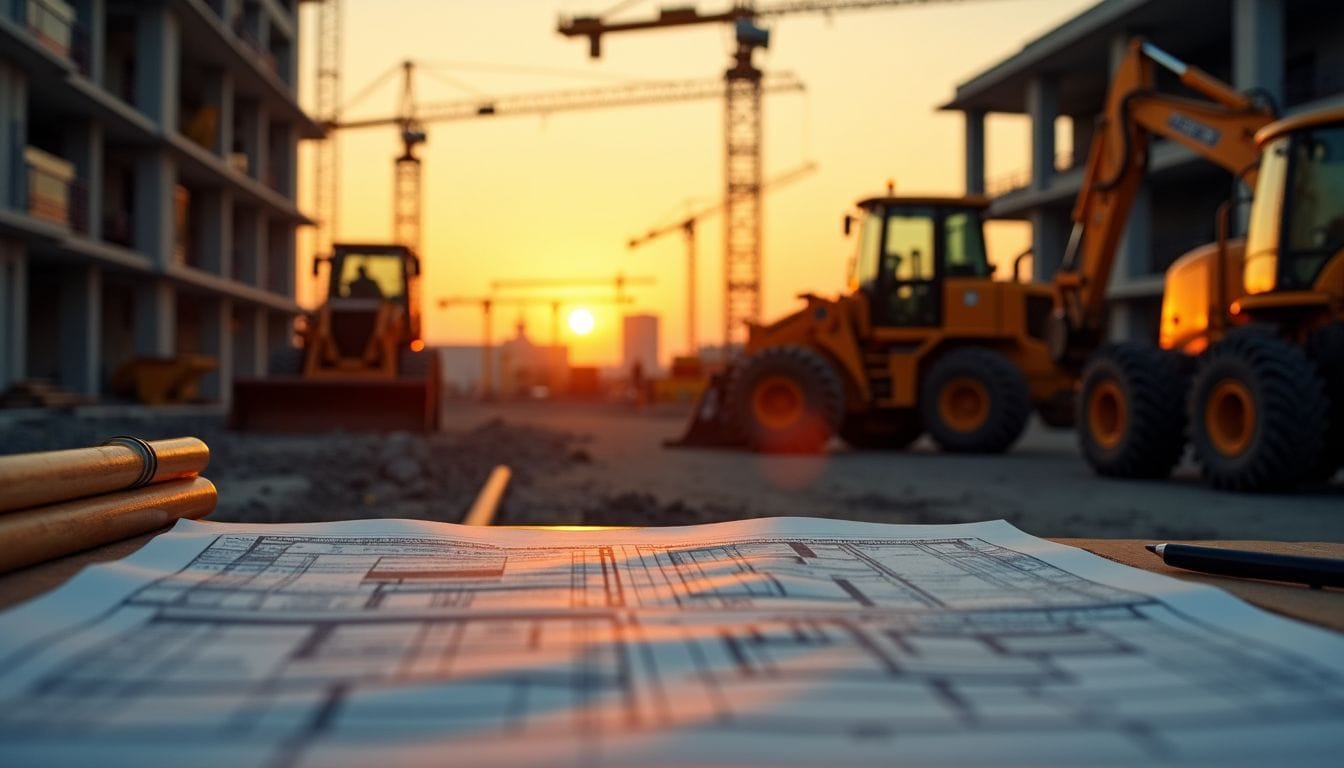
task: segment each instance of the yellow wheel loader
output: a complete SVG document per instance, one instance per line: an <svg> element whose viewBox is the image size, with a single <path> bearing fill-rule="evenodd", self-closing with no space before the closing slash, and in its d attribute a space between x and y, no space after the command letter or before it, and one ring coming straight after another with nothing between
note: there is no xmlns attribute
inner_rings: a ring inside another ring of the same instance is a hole
<svg viewBox="0 0 1344 768"><path fill-rule="evenodd" d="M982 236L983 199L887 196L861 200L858 245L847 295L832 299L806 294L804 309L768 325L752 326L740 358L706 388L685 437L672 445L742 446L769 452L817 451L836 434L857 448L904 448L926 431L945 451L998 452L1008 449L1021 434L1033 407L1056 413L1071 396L1075 380L1052 362L1046 340L1053 301L1050 286L993 280ZM847 233L855 220L846 216Z"/></svg>
<svg viewBox="0 0 1344 768"><path fill-rule="evenodd" d="M355 431L433 431L437 426L440 374L435 354L425 349L420 336L419 259L410 249L399 245L336 244L330 257L316 259L312 271L317 276L323 263L329 265L327 300L298 324L303 346L281 348L270 357L270 378L235 380L230 425L237 430L311 432L340 429Z"/></svg>
<svg viewBox="0 0 1344 768"><path fill-rule="evenodd" d="M834 300L805 294L806 308L772 324L752 327L743 355L707 388L679 445L743 446L765 451L813 451L837 434L855 447L905 447L926 430L945 451L1003 451L1018 438L1032 405L1049 424L1077 423L1083 454L1097 472L1118 477L1161 477L1171 472L1189 438L1209 480L1217 487L1250 490L1285 488L1332 473L1344 452L1344 186L1344 109L1276 121L1273 109L1137 38L1117 71L1098 125L1074 214L1075 228L1059 270L1049 284L993 282L983 253L980 200L883 197L862 201L863 223L849 293ZM1159 347L1132 343L1101 345L1105 335L1106 290L1121 234L1144 173L1150 134L1168 137L1256 186L1247 240L1227 238L1228 208L1221 213L1220 241L1180 258L1166 274ZM1155 66L1171 70L1198 98L1160 94L1156 89Z"/></svg>
<svg viewBox="0 0 1344 768"><path fill-rule="evenodd" d="M1054 284L1057 298L1051 326L1052 353L1063 369L1081 370L1077 420L1081 452L1096 471L1108 476L1156 478L1168 476L1189 444L1207 480L1217 488L1250 491L1284 490L1332 475L1344 456L1344 193L1344 109L1322 110L1278 121L1271 105L1235 90L1138 39L1113 79L1074 212L1075 229ZM1254 189L1246 238L1230 238L1231 202L1219 211L1219 240L1182 256L1166 271L1158 346L1133 341L1101 346L1106 283L1128 211L1145 171L1151 134L1179 142ZM1154 67L1163 66L1207 101L1156 92Z"/></svg>

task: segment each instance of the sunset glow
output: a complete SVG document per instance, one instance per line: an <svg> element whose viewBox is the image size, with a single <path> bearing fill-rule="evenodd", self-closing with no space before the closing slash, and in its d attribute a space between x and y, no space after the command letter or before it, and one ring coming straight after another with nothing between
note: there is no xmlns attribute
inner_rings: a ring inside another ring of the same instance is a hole
<svg viewBox="0 0 1344 768"><path fill-rule="evenodd" d="M577 308L570 312L567 319L567 323L570 330L575 334L581 336L585 336L589 334L594 330L595 324L595 319L591 311L584 308Z"/></svg>

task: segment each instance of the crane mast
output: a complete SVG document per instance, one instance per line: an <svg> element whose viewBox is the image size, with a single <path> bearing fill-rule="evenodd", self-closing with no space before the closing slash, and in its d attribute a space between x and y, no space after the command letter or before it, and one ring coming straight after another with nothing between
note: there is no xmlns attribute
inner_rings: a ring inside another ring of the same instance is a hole
<svg viewBox="0 0 1344 768"><path fill-rule="evenodd" d="M769 31L756 23L759 18L799 13L824 13L894 6L922 5L963 0L798 0L759 6L749 0L737 0L729 10L705 14L692 7L663 7L655 18L630 21L609 21L593 16L561 17L557 30L563 36L588 38L591 58L601 56L601 38L605 34L707 24L733 23L735 47L729 68L725 71L724 134L724 219L724 345L740 345L747 336L747 323L759 322L761 305L762 230L761 171L763 166L762 149L761 71L753 63L754 51L769 46Z"/></svg>

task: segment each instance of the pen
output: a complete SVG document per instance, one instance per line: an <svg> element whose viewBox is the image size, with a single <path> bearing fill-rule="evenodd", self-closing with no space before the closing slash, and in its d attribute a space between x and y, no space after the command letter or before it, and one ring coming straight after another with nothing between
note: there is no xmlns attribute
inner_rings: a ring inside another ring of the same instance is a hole
<svg viewBox="0 0 1344 768"><path fill-rule="evenodd" d="M1298 556L1180 544L1146 544L1145 548L1161 557L1167 565L1200 572L1235 577L1301 583L1315 588L1344 586L1344 559Z"/></svg>

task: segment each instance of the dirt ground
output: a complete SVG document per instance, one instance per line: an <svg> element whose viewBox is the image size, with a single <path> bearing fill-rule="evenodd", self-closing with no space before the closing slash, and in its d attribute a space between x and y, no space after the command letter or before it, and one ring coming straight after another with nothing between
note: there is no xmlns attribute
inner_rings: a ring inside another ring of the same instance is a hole
<svg viewBox="0 0 1344 768"><path fill-rule="evenodd" d="M1077 453L1072 433L1033 426L1011 454L989 457L943 455L922 439L910 452L855 452L838 445L819 457L766 457L724 450L664 449L660 442L681 432L684 410L634 412L618 406L534 403L484 404L454 401L447 408L443 434L281 436L228 433L219 414L84 418L32 413L0 415L0 453L88 446L120 433L155 438L195 433L212 447L212 462L205 474L220 488L220 503L211 520L296 522L368 517L406 517L458 521L494 465L504 463L515 472L497 523L685 524L755 516L804 515L899 523L957 522L1003 518L1036 535L1160 539L1210 538L1344 541L1344 482L1297 495L1257 496L1215 492L1200 484L1197 468L1187 463L1167 482L1116 481L1095 477Z"/></svg>

